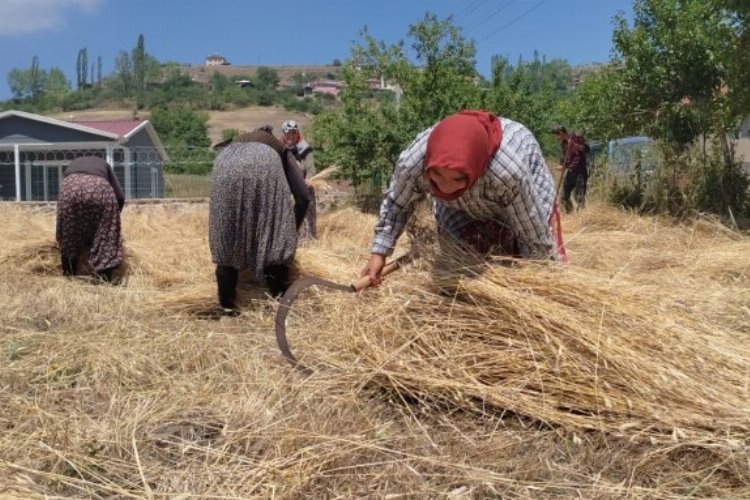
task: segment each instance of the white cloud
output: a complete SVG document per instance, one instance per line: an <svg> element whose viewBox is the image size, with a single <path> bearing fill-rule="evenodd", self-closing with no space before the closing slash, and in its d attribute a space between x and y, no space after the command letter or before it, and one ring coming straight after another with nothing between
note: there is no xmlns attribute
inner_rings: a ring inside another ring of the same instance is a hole
<svg viewBox="0 0 750 500"><path fill-rule="evenodd" d="M93 13L102 5L105 0L0 0L0 36L5 35L27 34L61 30L68 25L68 20L80 12L88 14Z"/></svg>

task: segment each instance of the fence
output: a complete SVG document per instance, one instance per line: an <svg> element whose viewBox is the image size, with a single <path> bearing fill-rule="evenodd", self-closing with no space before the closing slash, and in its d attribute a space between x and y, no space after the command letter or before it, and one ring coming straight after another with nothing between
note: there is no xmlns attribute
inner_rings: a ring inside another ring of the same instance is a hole
<svg viewBox="0 0 750 500"><path fill-rule="evenodd" d="M65 167L75 158L82 156L96 156L106 159L112 165L117 178L128 198L160 198L207 197L209 193L210 179L215 153L207 148L183 147L171 147L163 148L140 146L73 149L56 146L54 150L48 147L31 145L20 148L17 157L15 151L0 151L0 200L45 201L55 201L58 195Z"/></svg>

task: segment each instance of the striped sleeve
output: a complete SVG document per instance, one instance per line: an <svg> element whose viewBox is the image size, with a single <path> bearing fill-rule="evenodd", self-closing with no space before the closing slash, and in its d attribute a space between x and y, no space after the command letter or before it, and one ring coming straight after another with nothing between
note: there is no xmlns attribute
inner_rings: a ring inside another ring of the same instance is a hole
<svg viewBox="0 0 750 500"><path fill-rule="evenodd" d="M375 227L373 243L371 247L371 253L386 255L392 254L397 242L414 210L415 204L426 196L421 181L427 141L431 128L420 134L408 148L401 153L397 162L393 177L380 208L379 218Z"/></svg>

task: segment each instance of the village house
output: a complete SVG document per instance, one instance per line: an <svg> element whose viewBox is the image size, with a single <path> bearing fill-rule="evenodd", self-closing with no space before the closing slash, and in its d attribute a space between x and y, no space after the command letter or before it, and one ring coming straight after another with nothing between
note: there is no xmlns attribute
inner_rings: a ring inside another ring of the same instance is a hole
<svg viewBox="0 0 750 500"><path fill-rule="evenodd" d="M20 201L53 201L57 199L64 169L74 158L90 155L102 157L112 165L127 198L151 198L164 196L164 183L163 166L168 160L168 156L152 124L147 120L83 121L65 121L26 112L10 110L0 113L0 199Z"/></svg>
<svg viewBox="0 0 750 500"><path fill-rule="evenodd" d="M215 53L210 55L205 58L205 66L215 66L230 65L229 61L224 57Z"/></svg>
<svg viewBox="0 0 750 500"><path fill-rule="evenodd" d="M346 85L345 81L335 80L327 80L317 80L307 83L304 88L306 94L328 94L337 97L341 89L343 89Z"/></svg>

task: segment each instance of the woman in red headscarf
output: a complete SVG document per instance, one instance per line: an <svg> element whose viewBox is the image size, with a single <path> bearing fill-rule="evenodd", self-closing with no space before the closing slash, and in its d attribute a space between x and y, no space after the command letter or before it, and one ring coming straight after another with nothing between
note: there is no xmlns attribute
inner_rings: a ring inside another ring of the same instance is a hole
<svg viewBox="0 0 750 500"><path fill-rule="evenodd" d="M368 263L362 271L363 276L368 275L377 285L387 256L391 254L416 204L429 193L433 199L433 210L440 232L462 241L481 253L537 259L547 259L555 255L555 246L549 222L555 201L555 187L537 141L531 132L522 124L479 110L466 110L447 117L434 126L422 132L399 157L390 186L382 203Z"/></svg>

